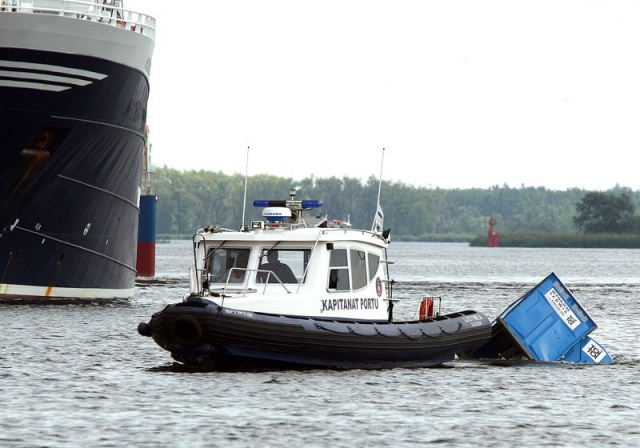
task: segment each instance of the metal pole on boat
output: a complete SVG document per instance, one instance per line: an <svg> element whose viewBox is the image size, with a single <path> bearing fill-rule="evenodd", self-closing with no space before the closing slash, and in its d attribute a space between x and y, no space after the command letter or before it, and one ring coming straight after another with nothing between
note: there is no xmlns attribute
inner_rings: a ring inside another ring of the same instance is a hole
<svg viewBox="0 0 640 448"><path fill-rule="evenodd" d="M382 232L382 225L383 217L382 210L380 205L380 201L382 181L382 177L384 158L384 154L385 148L382 149L381 165L378 194L377 197L377 206L376 211L373 222L371 231L377 231L376 227L380 227L378 231ZM380 226L378 226L378 222L380 222Z"/></svg>
<svg viewBox="0 0 640 448"><path fill-rule="evenodd" d="M242 225L241 230L244 231L248 230L248 228L245 223L246 202L247 194L248 172L249 151L250 147L247 147L246 163L245 170L245 180L244 191L243 206L242 221Z"/></svg>
<svg viewBox="0 0 640 448"><path fill-rule="evenodd" d="M381 164L380 175L379 182L379 186L377 200L379 204L380 201L381 192L382 178L383 168L384 158L384 154L385 148L382 149Z"/></svg>

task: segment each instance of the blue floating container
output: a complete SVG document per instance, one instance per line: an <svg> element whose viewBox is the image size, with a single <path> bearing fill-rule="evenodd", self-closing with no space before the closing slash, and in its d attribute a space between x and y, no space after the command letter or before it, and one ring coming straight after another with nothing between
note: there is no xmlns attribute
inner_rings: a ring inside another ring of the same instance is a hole
<svg viewBox="0 0 640 448"><path fill-rule="evenodd" d="M586 336L598 327L571 293L555 274L551 273L547 278L505 310L497 319L498 324L502 325L516 342L523 353L533 360L544 361L552 361L565 360L570 353L571 359L581 359L581 343L588 344Z"/></svg>
<svg viewBox="0 0 640 448"><path fill-rule="evenodd" d="M610 355L606 352L604 348L590 337L586 337L579 343L574 345L563 357L562 361L575 363L594 364L605 364L612 363L613 361Z"/></svg>

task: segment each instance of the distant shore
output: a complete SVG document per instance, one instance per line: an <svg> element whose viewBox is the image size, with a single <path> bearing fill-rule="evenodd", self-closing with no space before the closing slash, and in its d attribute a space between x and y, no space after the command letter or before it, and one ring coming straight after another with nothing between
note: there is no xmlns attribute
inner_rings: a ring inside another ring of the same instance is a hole
<svg viewBox="0 0 640 448"><path fill-rule="evenodd" d="M567 234L541 233L516 233L500 235L500 240L499 247L537 247L560 248L622 248L635 249L640 248L640 235L634 234L579 234L575 233ZM470 246L477 247L488 247L488 236L479 236L470 241Z"/></svg>

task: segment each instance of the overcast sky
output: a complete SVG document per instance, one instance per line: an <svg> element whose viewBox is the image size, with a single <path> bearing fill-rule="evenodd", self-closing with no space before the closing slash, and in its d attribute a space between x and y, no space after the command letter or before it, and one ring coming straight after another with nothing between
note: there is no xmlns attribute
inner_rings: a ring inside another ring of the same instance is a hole
<svg viewBox="0 0 640 448"><path fill-rule="evenodd" d="M179 3L161 0L125 0L125 8L151 14L158 20L148 115L153 147L152 164L184 170L199 169L243 174L249 148L248 175L269 174L294 178L344 176L363 179L380 176L382 148L384 152L383 180L418 186L450 188L488 188L495 185L606 190L618 185L640 190L640 37L640 1L578 1L332 0L315 1L293 0L194 0Z"/></svg>

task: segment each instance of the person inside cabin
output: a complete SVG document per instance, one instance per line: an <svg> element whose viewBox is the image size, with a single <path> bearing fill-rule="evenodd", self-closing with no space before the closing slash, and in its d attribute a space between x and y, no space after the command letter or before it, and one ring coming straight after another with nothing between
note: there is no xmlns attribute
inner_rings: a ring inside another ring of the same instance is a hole
<svg viewBox="0 0 640 448"><path fill-rule="evenodd" d="M227 269L224 273L221 279L224 283L228 280L229 283L243 283L246 274L246 270L248 263L248 252L243 250L238 253L235 259L233 266Z"/></svg>
<svg viewBox="0 0 640 448"><path fill-rule="evenodd" d="M297 283L297 280L291 268L286 264L281 262L277 250L269 250L267 253L267 263L261 265L259 269L262 271L271 271L276 275L269 275L266 272L259 272L258 278L258 282L264 283L268 275L268 283L277 283L278 279L283 283Z"/></svg>

